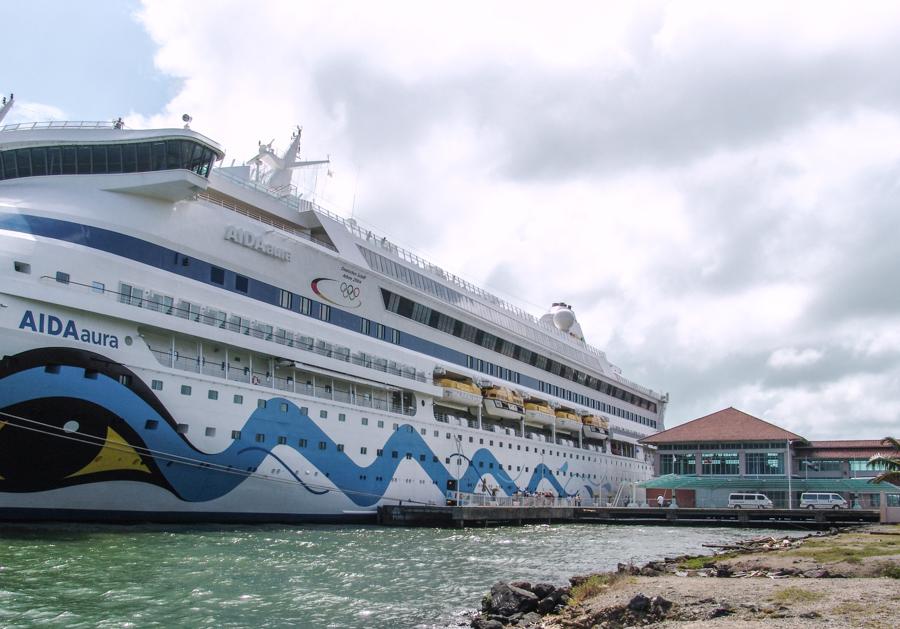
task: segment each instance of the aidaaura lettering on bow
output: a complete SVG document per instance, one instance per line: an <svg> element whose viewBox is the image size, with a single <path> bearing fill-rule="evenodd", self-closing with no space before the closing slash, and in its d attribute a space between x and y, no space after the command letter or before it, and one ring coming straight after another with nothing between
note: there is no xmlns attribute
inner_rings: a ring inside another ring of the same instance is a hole
<svg viewBox="0 0 900 629"><path fill-rule="evenodd" d="M29 329L33 332L66 338L105 347L118 348L119 344L117 336L112 334L85 328L79 328L75 321L71 319L64 321L56 316L39 312L36 318L31 310L26 310L19 325L19 329Z"/></svg>

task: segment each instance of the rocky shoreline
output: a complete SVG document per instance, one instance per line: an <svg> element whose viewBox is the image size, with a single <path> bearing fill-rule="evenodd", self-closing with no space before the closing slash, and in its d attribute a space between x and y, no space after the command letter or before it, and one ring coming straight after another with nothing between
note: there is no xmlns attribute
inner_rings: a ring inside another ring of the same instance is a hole
<svg viewBox="0 0 900 629"><path fill-rule="evenodd" d="M895 627L900 607L900 526L872 525L842 532L835 530L798 537L756 538L729 545L710 545L715 555L687 555L648 562L644 565L618 564L616 571L574 576L566 586L518 581L496 583L483 598L481 611L470 620L474 629L502 629L510 626L538 629L582 629L644 626L653 627L710 627L727 626L842 627Z"/></svg>

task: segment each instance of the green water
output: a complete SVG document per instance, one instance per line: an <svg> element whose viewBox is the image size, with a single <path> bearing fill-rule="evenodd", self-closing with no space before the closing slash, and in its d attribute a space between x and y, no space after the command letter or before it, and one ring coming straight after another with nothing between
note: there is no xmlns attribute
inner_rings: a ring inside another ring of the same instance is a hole
<svg viewBox="0 0 900 629"><path fill-rule="evenodd" d="M459 530L382 528L362 526L246 527L150 526L0 525L0 627L448 627L463 621L461 614L478 606L481 597L494 581L520 579L562 584L573 574L614 568L617 562L643 562L668 555L705 552L702 543L728 541L765 534L758 530L579 525L539 526Z"/></svg>

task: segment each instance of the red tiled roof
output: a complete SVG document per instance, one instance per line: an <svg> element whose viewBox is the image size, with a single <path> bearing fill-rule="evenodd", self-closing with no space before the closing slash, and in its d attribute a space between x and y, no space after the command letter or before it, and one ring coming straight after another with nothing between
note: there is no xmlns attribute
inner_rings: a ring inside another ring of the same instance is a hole
<svg viewBox="0 0 900 629"><path fill-rule="evenodd" d="M803 437L731 407L710 414L640 440L643 443L658 445L670 443L732 441L780 441L793 440L806 441Z"/></svg>
<svg viewBox="0 0 900 629"><path fill-rule="evenodd" d="M868 458L879 453L888 453L892 448L888 445L882 445L881 440L839 440L837 441L813 441L807 446L797 448L798 456L820 459Z"/></svg>

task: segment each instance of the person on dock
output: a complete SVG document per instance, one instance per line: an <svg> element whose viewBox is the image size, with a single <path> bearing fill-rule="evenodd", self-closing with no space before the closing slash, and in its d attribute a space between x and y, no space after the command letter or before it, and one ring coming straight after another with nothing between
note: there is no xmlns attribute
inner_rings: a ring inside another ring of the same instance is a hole
<svg viewBox="0 0 900 629"><path fill-rule="evenodd" d="M658 495L657 500L658 507L662 508L664 505L664 498L662 494Z"/></svg>

